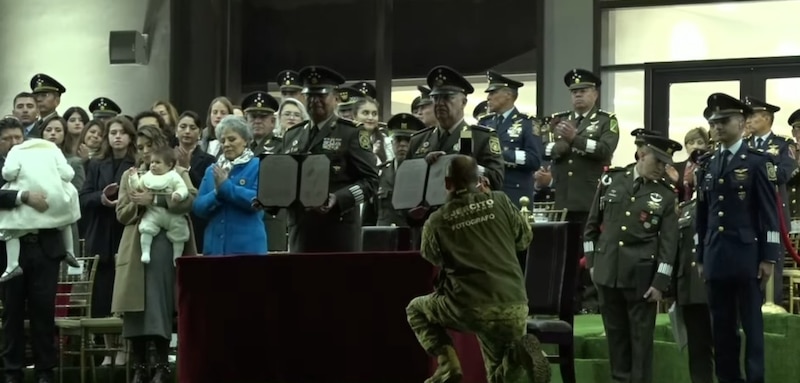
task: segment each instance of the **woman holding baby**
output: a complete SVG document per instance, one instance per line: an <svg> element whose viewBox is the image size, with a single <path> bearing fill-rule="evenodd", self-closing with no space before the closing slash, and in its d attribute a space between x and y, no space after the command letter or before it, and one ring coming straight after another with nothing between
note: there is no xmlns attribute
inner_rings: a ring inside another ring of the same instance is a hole
<svg viewBox="0 0 800 383"><path fill-rule="evenodd" d="M180 255L196 255L194 239L188 215L197 192L193 186L187 169L177 166L174 155L164 150L168 145L168 140L157 127L145 126L138 130L135 139L139 167L126 170L120 181L119 200L116 206L116 218L125 226L118 252L116 279L114 285L112 311L123 315L123 336L129 340L131 345L130 362L134 371L134 382L171 382L168 354L176 305L175 296L175 258ZM155 346L154 366L149 365L148 351L151 343Z"/></svg>

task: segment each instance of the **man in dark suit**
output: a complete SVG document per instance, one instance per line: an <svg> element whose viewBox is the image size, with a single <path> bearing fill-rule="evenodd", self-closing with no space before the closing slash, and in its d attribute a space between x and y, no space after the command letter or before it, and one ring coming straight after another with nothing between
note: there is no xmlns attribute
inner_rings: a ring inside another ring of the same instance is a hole
<svg viewBox="0 0 800 383"><path fill-rule="evenodd" d="M319 66L309 66L300 71L299 76L304 85L303 93L307 96L308 110L311 120L302 122L288 129L284 136L283 152L289 154L325 154L330 160L329 198L324 205L311 209L300 207L289 208L289 250L293 252L353 252L361 250L361 221L359 205L374 195L379 178L369 132L349 120L339 118L335 113L338 87L344 83L344 78L333 70Z"/></svg>
<svg viewBox="0 0 800 383"><path fill-rule="evenodd" d="M743 382L740 365L740 322L746 336L745 367L747 382L764 383L764 340L762 311L763 291L778 259L780 239L776 199L777 170L768 154L748 147L742 138L746 117L754 112L752 108L739 100L723 93L715 93L708 97L707 103L712 112L709 120L717 134L719 148L701 160L696 174L698 190L697 219L697 267L707 281L709 307L711 311L714 340L716 375L720 383Z"/></svg>
<svg viewBox="0 0 800 383"><path fill-rule="evenodd" d="M533 173L541 167L542 142L540 138L534 134L534 122L532 117L518 111L514 104L517 99L519 90L523 83L507 78L496 72L488 71L487 77L489 84L486 90L488 94L488 109L492 114L485 116L480 120L479 124L496 129L500 141L505 167L505 171L503 191L509 196L514 204L520 208L520 197L533 198L534 192Z"/></svg>
<svg viewBox="0 0 800 383"><path fill-rule="evenodd" d="M410 138L414 132L424 129L425 127L424 123L415 116L407 113L401 113L394 116L387 122L387 126L392 138L392 141L395 158L379 166L380 172L379 186L376 201L376 209L378 213L377 226L408 226L404 213L394 209L392 202L396 173L397 168L407 156Z"/></svg>
<svg viewBox="0 0 800 383"><path fill-rule="evenodd" d="M263 91L255 91L246 96L241 103L243 111L252 130L254 139L251 145L251 149L256 156L280 153L282 148L282 138L274 135L275 122L275 114L279 107L279 103L274 97ZM287 251L287 214L284 208L273 212L265 212L264 221L267 234L269 251Z"/></svg>
<svg viewBox="0 0 800 383"><path fill-rule="evenodd" d="M2 292L3 306L3 333L4 337L3 356L5 383L21 383L23 379L23 370L26 366L25 355L26 345L24 320L30 319L30 333L37 379L37 383L50 383L55 381L53 371L57 362L55 342L55 300L60 262L66 255L60 231L53 229L47 229L21 237L20 262L25 271L22 275L4 283ZM42 212L48 208L44 194L34 191L0 190L0 209L7 210L13 209L22 204L26 204ZM20 122L13 118L6 118L0 121L0 168L9 150L15 145L23 142L23 128ZM3 243L0 247L0 263L4 270L6 261L5 247ZM0 186L6 182L0 179Z"/></svg>
<svg viewBox="0 0 800 383"><path fill-rule="evenodd" d="M473 86L461 75L453 69L445 66L439 66L432 69L427 76L428 85L432 89L430 95L434 102L434 108L438 125L418 132L412 136L409 148L409 158L425 158L431 164L443 155L460 153L472 156L477 160L482 179L494 190L503 190L504 166L499 139L494 129L477 125L468 125L464 119L464 110L468 95L474 92Z"/></svg>
<svg viewBox="0 0 800 383"><path fill-rule="evenodd" d="M41 137L40 129L42 128L41 123L50 118L57 115L56 108L60 105L61 95L65 93L66 89L63 85L53 78L45 74L40 73L33 76L30 82L30 86L33 94L34 94L39 112L39 117L33 129L31 129L27 136L30 137Z"/></svg>
<svg viewBox="0 0 800 383"><path fill-rule="evenodd" d="M748 117L746 123L751 135L747 141L748 146L766 153L770 155L772 162L776 165L777 175L777 184L781 199L780 207L784 225L787 231L791 228L791 219L789 207L791 203L787 189L787 185L798 173L798 166L796 156L797 145L792 138L775 134L772 130L775 115L781 108L748 96L743 101L754 110ZM775 266L773 282L774 286L774 303L781 306L783 302L783 267L786 250L782 247L778 249L779 255Z"/></svg>

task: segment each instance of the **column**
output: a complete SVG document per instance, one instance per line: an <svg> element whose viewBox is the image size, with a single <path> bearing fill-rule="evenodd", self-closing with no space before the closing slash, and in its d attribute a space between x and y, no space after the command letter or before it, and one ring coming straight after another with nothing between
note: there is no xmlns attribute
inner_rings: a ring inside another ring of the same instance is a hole
<svg viewBox="0 0 800 383"><path fill-rule="evenodd" d="M377 94L377 100L380 106L379 111L379 121L387 121L391 116L391 96L393 72L392 66L393 58L393 12L394 0L376 0L375 33L375 75Z"/></svg>
<svg viewBox="0 0 800 383"><path fill-rule="evenodd" d="M543 45L538 51L542 56L542 66L537 74L537 79L539 115L544 116L557 112L571 109L569 95L563 80L564 74L568 71L575 68L581 68L593 71L595 67L594 56L594 0L544 0Z"/></svg>

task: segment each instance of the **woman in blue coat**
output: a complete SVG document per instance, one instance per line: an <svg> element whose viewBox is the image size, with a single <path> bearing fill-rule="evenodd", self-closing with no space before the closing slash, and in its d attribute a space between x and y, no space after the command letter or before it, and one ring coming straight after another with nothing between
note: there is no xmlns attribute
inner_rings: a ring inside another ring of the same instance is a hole
<svg viewBox="0 0 800 383"><path fill-rule="evenodd" d="M216 127L216 136L221 144L222 153L215 165L209 167L206 171L193 206L194 214L207 220L202 254L206 256L241 255L263 255L267 253L267 239L263 219L263 212L253 208L251 204L257 193L258 184L259 160L249 148L253 138L252 132L243 117L227 116Z"/></svg>

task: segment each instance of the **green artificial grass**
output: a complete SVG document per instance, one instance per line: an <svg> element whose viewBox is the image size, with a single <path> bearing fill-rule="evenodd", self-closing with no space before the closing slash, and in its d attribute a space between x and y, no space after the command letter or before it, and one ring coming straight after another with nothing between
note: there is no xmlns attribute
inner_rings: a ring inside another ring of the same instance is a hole
<svg viewBox="0 0 800 383"><path fill-rule="evenodd" d="M787 314L764 314L765 338L766 382L800 382L800 316ZM611 383L608 356L607 342L603 334L602 318L598 315L583 315L575 317L576 378L579 383ZM660 314L657 318L654 341L653 383L689 382L688 359L687 351L680 351L674 342L669 319L667 314ZM562 382L558 365L553 365L553 383Z"/></svg>

